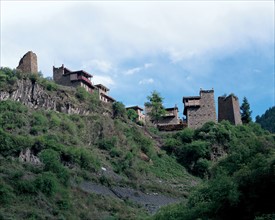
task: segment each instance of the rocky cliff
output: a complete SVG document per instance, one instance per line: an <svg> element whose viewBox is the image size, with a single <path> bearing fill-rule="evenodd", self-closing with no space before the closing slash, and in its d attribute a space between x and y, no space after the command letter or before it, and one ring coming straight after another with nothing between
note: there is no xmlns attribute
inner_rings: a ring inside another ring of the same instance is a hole
<svg viewBox="0 0 275 220"><path fill-rule="evenodd" d="M49 91L41 85L28 79L22 79L16 81L14 85L8 89L0 91L0 101L9 99L20 102L29 107L33 109L44 108L42 109L52 110L64 113L71 114L80 114L85 115L89 114L88 108L84 106L79 103L75 103L72 99L75 90L68 88L63 87L55 91Z"/></svg>

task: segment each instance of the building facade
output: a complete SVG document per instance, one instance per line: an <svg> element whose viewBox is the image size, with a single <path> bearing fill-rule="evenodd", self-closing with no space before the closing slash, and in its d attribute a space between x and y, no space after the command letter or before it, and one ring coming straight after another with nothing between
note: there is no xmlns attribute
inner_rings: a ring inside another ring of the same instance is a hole
<svg viewBox="0 0 275 220"><path fill-rule="evenodd" d="M183 112L186 117L187 128L188 127L193 128L195 129L200 127L205 123L209 121L213 121L216 122L216 114L214 96L214 90L202 90L201 88L199 96L195 96L183 97L184 108L184 112Z"/></svg>
<svg viewBox="0 0 275 220"><path fill-rule="evenodd" d="M232 94L226 97L227 96L224 96L218 97L218 122L220 122L223 120L228 120L231 124L236 125L242 124L241 116L240 112L240 108L238 98L234 95Z"/></svg>
<svg viewBox="0 0 275 220"><path fill-rule="evenodd" d="M137 114L138 115L137 122L140 121L144 123L145 123L145 115L143 113L143 108L142 108L138 106L129 106L131 107L127 107L126 110L133 109Z"/></svg>
<svg viewBox="0 0 275 220"><path fill-rule="evenodd" d="M114 102L115 100L107 94L109 90L108 88L101 84L93 85L92 80L91 82L92 75L82 70L74 71L72 71L62 65L61 67L57 67L57 68L53 66L53 79L56 83L61 85L73 87L77 87L79 86L85 88L86 90L87 91L91 93L95 91L98 91L99 95L99 99L103 102L110 103Z"/></svg>
<svg viewBox="0 0 275 220"><path fill-rule="evenodd" d="M98 84L94 86L97 88L97 89L99 93L99 99L104 102L108 103L112 103L116 100L114 99L108 95L109 89L105 86L101 84Z"/></svg>

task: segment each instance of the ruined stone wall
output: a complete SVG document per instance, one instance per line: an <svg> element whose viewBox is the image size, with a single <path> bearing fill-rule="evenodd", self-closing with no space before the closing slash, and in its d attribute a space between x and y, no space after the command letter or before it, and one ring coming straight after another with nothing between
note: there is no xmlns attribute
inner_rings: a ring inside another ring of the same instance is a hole
<svg viewBox="0 0 275 220"><path fill-rule="evenodd" d="M38 73L37 57L36 54L31 51L29 51L20 59L19 64L17 68L19 70L23 72L24 73Z"/></svg>
<svg viewBox="0 0 275 220"><path fill-rule="evenodd" d="M201 90L200 93L200 106L198 107L189 107L187 110L187 121L188 127L192 128L196 128L195 129L200 127L205 123L209 121L212 121L216 122L216 113L214 97L214 91L212 90Z"/></svg>
<svg viewBox="0 0 275 220"><path fill-rule="evenodd" d="M238 99L232 95L231 95L227 97L219 97L218 100L218 121L220 122L223 120L227 120L234 125L241 124L242 124L240 112L240 109Z"/></svg>

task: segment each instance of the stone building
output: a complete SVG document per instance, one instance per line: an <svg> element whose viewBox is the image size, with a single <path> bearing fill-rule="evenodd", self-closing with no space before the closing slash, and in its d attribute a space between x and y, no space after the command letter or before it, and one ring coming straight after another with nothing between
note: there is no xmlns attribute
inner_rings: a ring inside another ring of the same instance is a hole
<svg viewBox="0 0 275 220"><path fill-rule="evenodd" d="M200 127L205 123L209 121L213 121L216 122L216 114L214 96L214 90L202 90L201 88L199 96L195 96L183 97L184 108L184 112L183 112L186 117L187 125L187 127L194 128L196 128L195 129Z"/></svg>
<svg viewBox="0 0 275 220"><path fill-rule="evenodd" d="M107 94L109 90L108 88L101 84L93 85L91 78L94 77L85 71L81 70L76 71L72 71L62 65L61 67L57 67L57 68L53 66L53 80L58 84L66 86L77 87L79 86L85 88L88 92L92 93L94 91L98 91L100 100L107 103L111 103L115 101L115 99L114 99Z"/></svg>
<svg viewBox="0 0 275 220"><path fill-rule="evenodd" d="M132 109L136 111L137 115L138 115L137 122L140 121L144 123L145 123L145 115L143 113L143 108L142 108L138 106L129 106L131 107L127 107L126 110Z"/></svg>
<svg viewBox="0 0 275 220"><path fill-rule="evenodd" d="M36 54L31 51L29 51L20 59L19 64L17 68L17 70L18 70L24 73L38 73L37 57Z"/></svg>
<svg viewBox="0 0 275 220"><path fill-rule="evenodd" d="M108 103L112 103L116 100L114 99L108 95L108 93L109 89L105 86L101 84L97 84L97 85L94 86L98 89L99 95L99 99L104 102Z"/></svg>
<svg viewBox="0 0 275 220"><path fill-rule="evenodd" d="M72 71L62 65L61 67L57 68L53 66L53 80L58 84L66 86L70 86L75 87L80 86L85 88L88 92L92 92L95 90L95 86L93 85L91 81L92 75L82 70L76 71Z"/></svg>
<svg viewBox="0 0 275 220"><path fill-rule="evenodd" d="M180 120L178 116L178 107L177 106L170 108L166 108L165 110L166 112L164 116L159 120L158 125L162 125L175 124L179 124L180 122Z"/></svg>
<svg viewBox="0 0 275 220"><path fill-rule="evenodd" d="M220 122L223 120L227 120L234 125L242 124L242 122L240 112L240 108L238 98L234 95L232 94L226 97L227 96L224 96L218 97L218 122Z"/></svg>

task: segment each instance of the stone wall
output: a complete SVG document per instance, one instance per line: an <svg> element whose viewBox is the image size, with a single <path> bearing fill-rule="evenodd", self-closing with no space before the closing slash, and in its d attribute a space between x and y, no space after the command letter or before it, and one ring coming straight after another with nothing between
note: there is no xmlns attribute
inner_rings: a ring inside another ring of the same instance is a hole
<svg viewBox="0 0 275 220"><path fill-rule="evenodd" d="M216 114L214 96L214 90L201 90L200 93L200 106L195 107L191 107L191 106L187 108L187 112L186 116L187 122L188 127L192 128L196 128L195 129L200 127L205 123L209 121L213 121L216 122Z"/></svg>
<svg viewBox="0 0 275 220"><path fill-rule="evenodd" d="M20 59L19 64L17 68L19 70L23 72L24 73L38 73L37 57L36 54L31 51L29 51Z"/></svg>
<svg viewBox="0 0 275 220"><path fill-rule="evenodd" d="M175 117L164 117L158 121L158 125L162 125L175 124L179 124L179 120L177 116L173 116Z"/></svg>
<svg viewBox="0 0 275 220"><path fill-rule="evenodd" d="M218 97L218 121L220 122L223 120L227 120L234 125L242 124L240 112L240 110L238 98L232 95L230 95L226 97Z"/></svg>

